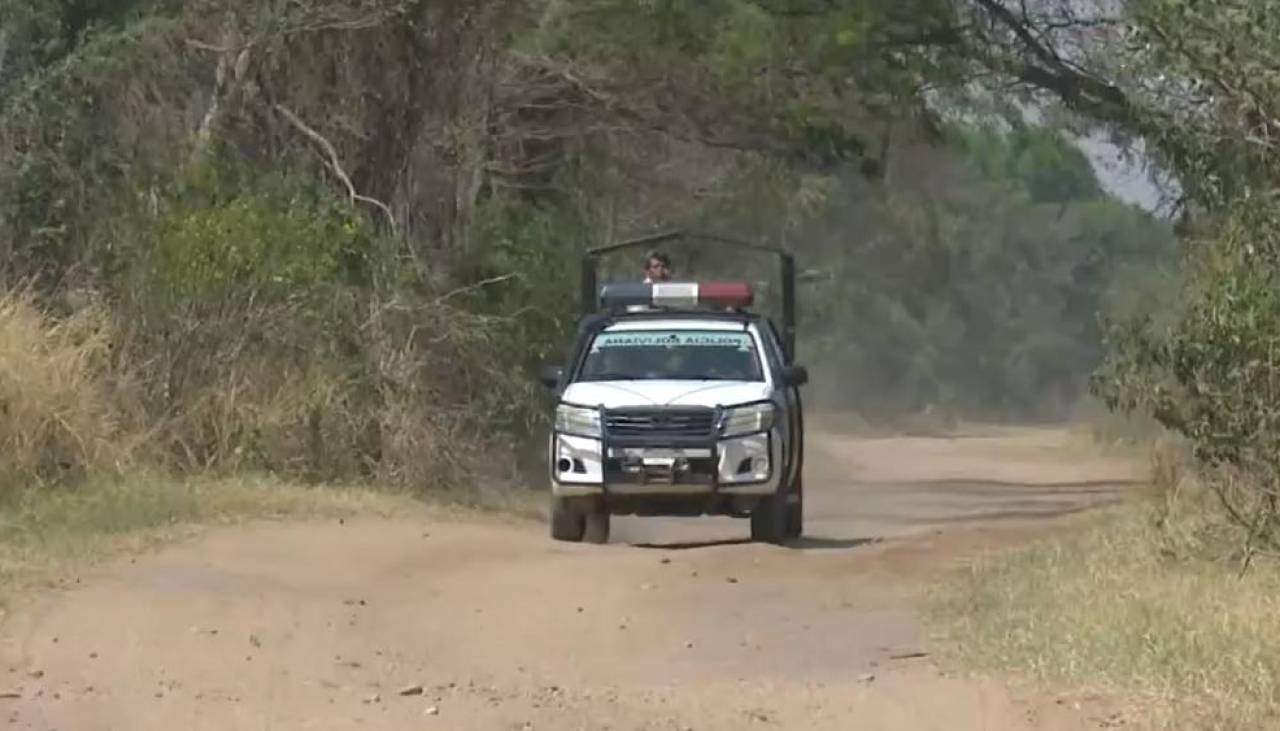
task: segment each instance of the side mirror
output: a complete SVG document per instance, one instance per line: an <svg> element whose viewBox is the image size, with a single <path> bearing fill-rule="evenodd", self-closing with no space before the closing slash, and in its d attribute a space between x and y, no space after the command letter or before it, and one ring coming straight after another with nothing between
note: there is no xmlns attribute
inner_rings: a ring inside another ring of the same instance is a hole
<svg viewBox="0 0 1280 731"><path fill-rule="evenodd" d="M540 371L539 378L542 385L549 389L553 389L558 385L563 374L563 369L560 365L543 365Z"/></svg>
<svg viewBox="0 0 1280 731"><path fill-rule="evenodd" d="M808 383L809 377L807 370L804 366L798 365L788 365L783 368L781 375L781 379L784 386L789 387L799 387Z"/></svg>

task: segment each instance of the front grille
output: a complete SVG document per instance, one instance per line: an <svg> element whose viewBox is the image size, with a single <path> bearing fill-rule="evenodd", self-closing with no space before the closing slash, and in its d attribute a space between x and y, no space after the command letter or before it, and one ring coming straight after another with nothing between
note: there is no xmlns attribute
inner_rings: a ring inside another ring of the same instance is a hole
<svg viewBox="0 0 1280 731"><path fill-rule="evenodd" d="M702 437L711 435L714 427L714 410L703 408L676 409L664 408L662 409L630 409L608 410L605 414L605 423L609 436L626 437Z"/></svg>

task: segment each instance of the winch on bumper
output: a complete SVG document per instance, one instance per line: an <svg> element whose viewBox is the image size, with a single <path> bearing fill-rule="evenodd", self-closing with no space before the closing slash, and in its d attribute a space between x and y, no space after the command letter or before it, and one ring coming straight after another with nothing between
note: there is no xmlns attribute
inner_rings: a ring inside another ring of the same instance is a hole
<svg viewBox="0 0 1280 731"><path fill-rule="evenodd" d="M760 497L777 493L780 480L781 448L772 425L773 404L749 404L735 409L669 408L581 409L583 417L575 426L572 420L561 420L553 440L551 457L553 494L558 497L588 497L691 496ZM726 433L730 413L755 410L770 416L755 419L761 430L751 431L750 422L737 417L737 430Z"/></svg>

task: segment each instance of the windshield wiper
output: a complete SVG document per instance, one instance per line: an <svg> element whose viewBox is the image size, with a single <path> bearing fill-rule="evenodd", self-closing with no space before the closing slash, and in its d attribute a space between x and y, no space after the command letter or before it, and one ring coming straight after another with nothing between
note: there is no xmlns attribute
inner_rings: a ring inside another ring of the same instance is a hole
<svg viewBox="0 0 1280 731"><path fill-rule="evenodd" d="M594 382L595 381L620 380L645 380L643 377L632 374L617 372L604 372L606 373L593 374L581 380Z"/></svg>
<svg viewBox="0 0 1280 731"><path fill-rule="evenodd" d="M709 376L698 374L682 374L676 373L666 374L653 378L644 375L618 372L605 372L588 376L580 379L589 382L620 380L638 381L649 380L719 382L753 380L748 378L721 376Z"/></svg>

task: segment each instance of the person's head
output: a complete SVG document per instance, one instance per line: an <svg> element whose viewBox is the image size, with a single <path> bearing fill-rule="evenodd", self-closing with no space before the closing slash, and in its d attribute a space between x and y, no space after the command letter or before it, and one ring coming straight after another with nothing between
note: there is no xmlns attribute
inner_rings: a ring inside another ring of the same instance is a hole
<svg viewBox="0 0 1280 731"><path fill-rule="evenodd" d="M644 271L647 280L652 282L667 281L671 280L671 265L670 258L665 252L659 251L650 251L646 257Z"/></svg>

